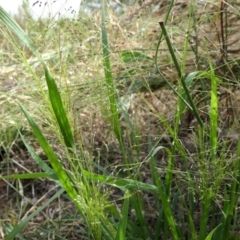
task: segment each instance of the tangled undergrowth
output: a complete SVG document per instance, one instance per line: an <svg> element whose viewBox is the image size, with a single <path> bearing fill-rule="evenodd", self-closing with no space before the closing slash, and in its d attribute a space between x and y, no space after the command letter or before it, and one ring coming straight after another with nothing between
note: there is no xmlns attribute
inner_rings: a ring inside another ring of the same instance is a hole
<svg viewBox="0 0 240 240"><path fill-rule="evenodd" d="M162 1L160 5L153 1L143 1L142 5L129 6L123 14L118 15L108 5L107 12L95 10L90 16L81 11L78 19L54 22L49 20L29 21L22 24L40 53L42 62L24 39L17 39L4 20L1 29L2 40L0 89L1 121L0 156L0 202L1 212L0 233L2 238L31 239L39 238L44 239L239 239L238 186L239 180L239 84L238 47L239 5L237 1L222 2L192 1ZM55 153L50 156L47 142L41 143L42 133ZM41 130L37 129L32 120L33 118ZM43 61L50 71L42 67ZM56 80L56 90L51 76ZM57 173L56 168L61 168L61 174Z"/></svg>

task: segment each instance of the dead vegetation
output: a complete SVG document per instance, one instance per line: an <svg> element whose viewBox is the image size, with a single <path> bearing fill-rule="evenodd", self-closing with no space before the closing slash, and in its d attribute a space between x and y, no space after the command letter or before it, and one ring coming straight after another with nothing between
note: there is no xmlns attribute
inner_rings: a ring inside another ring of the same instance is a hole
<svg viewBox="0 0 240 240"><path fill-rule="evenodd" d="M99 90L103 84L103 72L101 64L101 46L99 40L100 35L99 24L100 15L97 11L93 18L79 19L79 22L67 22L63 29L69 32L64 32L57 22L52 31L58 34L57 38L47 44L51 35L47 36L48 28L43 40L35 39L38 43L40 50L53 71L58 84L67 104L70 95L72 101L68 106L74 124L76 135L80 134L84 145L89 151L93 158L110 171L118 173L118 166L122 164L122 157L117 143L111 132L99 105L105 92ZM159 121L163 116L173 125L177 98L171 90L165 86L153 91L148 89L149 85L149 76L157 74L154 63L155 52L160 32L158 22L163 19L168 7L168 1L163 1L159 4L154 1L145 1L141 6L129 7L128 11L122 16L116 16L111 12L108 28L113 73L116 78L121 75L134 69L138 70L127 80L131 82L142 81L146 86L146 90L124 95L129 89L129 85L123 83L122 93L122 99L126 101L126 111L135 127L139 137L141 166L140 172L145 183L151 181L148 160L149 151L148 147L149 135L153 145L172 148L172 140L165 127ZM239 122L239 92L238 87L239 81L238 50L239 5L234 1L223 6L217 2L198 1L191 12L188 5L189 1L177 1L171 12L171 16L166 26L180 64L182 60L182 52L186 35L189 35L189 49L184 65L186 74L196 71L207 71L210 63L216 68L217 75L222 81L219 88L219 141L228 142L230 149L226 157L230 159L236 150L237 145ZM46 89L45 82L38 64L32 56L27 56L29 65L35 70L38 77L33 81L34 75L26 71L26 66L12 48L7 40L1 41L2 59L0 89L1 123L2 134L11 127L28 129L18 107L16 100L22 101L38 121L57 149L59 143L50 138L53 126L48 126L49 120L43 115L39 116L39 111L44 112L42 96L38 94L39 84L46 95ZM0 186L1 206L4 210L1 214L1 224L24 217L37 204L44 203L54 191L54 186L49 180L28 180L16 182L5 182L1 179ZM1 175L8 175L20 173L27 171L33 172L41 170L33 162L17 135L7 141L0 139L1 146L0 163ZM181 121L181 128L179 132L179 140L188 153L189 165L184 164L182 158L179 154L174 172L180 183L184 183L184 172L186 168L197 169L195 155L198 151L196 140L197 123L190 111L186 111ZM62 199L48 207L39 219L35 219L25 231L26 235L34 231L44 237L46 233L41 230L52 222L56 224L62 219L68 218L75 211L67 199ZM157 60L161 71L176 87L178 83L178 76L166 45L163 39L160 47ZM208 88L202 90L200 83L196 83L192 92L194 98L198 105L204 124L209 125L209 99ZM141 51L153 60L151 61L141 61L126 65L119 60L119 52L123 50ZM165 151L159 151L156 157L159 173L164 178L167 159ZM153 208L152 196L146 196L147 208L147 215L150 225L157 215ZM80 239L74 228L68 234L65 229L69 223L62 222L60 232L68 239ZM125 143L131 153L135 151L125 122L122 121ZM191 21L195 21L197 28L193 28L187 33L187 20L194 11ZM30 135L29 139L39 155L43 154ZM54 47L58 37L62 38L58 46ZM90 33L88 37L83 34L86 30ZM223 17L226 21L221 27ZM86 21L85 28L81 21ZM196 209L196 220L199 209ZM38 104L33 103L39 98ZM76 226L82 226L78 221ZM32 238L37 238L35 233Z"/></svg>

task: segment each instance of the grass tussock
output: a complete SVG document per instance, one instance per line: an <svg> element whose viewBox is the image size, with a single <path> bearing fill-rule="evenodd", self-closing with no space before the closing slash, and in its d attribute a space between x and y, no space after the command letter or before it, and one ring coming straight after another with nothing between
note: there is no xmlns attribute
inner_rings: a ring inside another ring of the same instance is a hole
<svg viewBox="0 0 240 240"><path fill-rule="evenodd" d="M2 118L0 128L0 178L1 206L0 235L5 239L114 239L239 239L239 162L240 150L238 128L239 104L238 89L239 81L238 50L235 46L239 22L238 1L224 2L184 1L180 3L173 1L147 1L123 8L121 15L101 0L101 8L88 15L83 11L79 13L79 18L74 20L62 19L58 21L42 19L36 22L30 19L23 23L21 19L13 19L0 7L1 45L0 109Z"/></svg>

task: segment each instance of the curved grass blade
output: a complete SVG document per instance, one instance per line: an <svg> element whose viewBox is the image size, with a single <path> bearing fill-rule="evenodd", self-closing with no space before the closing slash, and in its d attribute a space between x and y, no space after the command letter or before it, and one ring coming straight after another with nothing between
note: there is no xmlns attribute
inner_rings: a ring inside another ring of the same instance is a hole
<svg viewBox="0 0 240 240"><path fill-rule="evenodd" d="M148 60L149 61L153 61L153 59L146 55L141 53L142 52L134 51L125 50L121 52L120 51L119 57L120 55L120 59L125 63L134 62L144 61Z"/></svg>
<svg viewBox="0 0 240 240"><path fill-rule="evenodd" d="M211 87L211 91L210 118L210 132L211 152L211 158L214 165L216 165L218 160L217 159L217 149L218 141L217 137L218 133L217 134L218 124L218 102L217 83L219 82L217 77L215 75L214 70L210 62L210 71Z"/></svg>
<svg viewBox="0 0 240 240"><path fill-rule="evenodd" d="M21 42L25 44L39 60L43 65L45 68L46 66L41 56L38 51L37 51L35 46L31 40L28 36L23 30L11 16L0 6L0 19L8 28L12 30L17 37L21 40Z"/></svg>
<svg viewBox="0 0 240 240"><path fill-rule="evenodd" d="M240 155L240 135L238 136L237 155L238 159L235 163L234 165L234 169L233 180L232 179L229 195L229 199L227 200L226 201L224 209L223 208L224 215L221 220L221 228L218 228L215 234L219 239L225 239L229 236L230 232L231 224L233 221L236 225L235 221L237 220L234 219L237 214L238 208L239 190L240 174L239 176L240 168L240 163L239 159ZM225 199L227 199L226 196Z"/></svg>
<svg viewBox="0 0 240 240"><path fill-rule="evenodd" d="M75 146L74 140L72 132L66 112L63 105L62 100L55 81L54 80L47 66L38 51L36 47L32 41L19 25L17 24L15 20L11 18L7 12L0 6L0 19L8 28L12 30L14 34L18 37L21 42L26 45L42 64L44 68L46 81L48 86L49 95L52 106L56 119L61 131L61 133L64 139L66 146L70 148L74 148Z"/></svg>
<svg viewBox="0 0 240 240"><path fill-rule="evenodd" d="M185 79L184 79L187 89L189 89L190 91L191 85L192 87L194 80L201 74L200 70L199 72L193 72L189 73ZM187 100L187 95L185 91L183 91L181 95L182 98L180 99L178 107L179 105L179 111L178 115L179 113L178 119L182 119L182 116L186 108L186 104L182 101L181 101L183 98L186 102ZM176 121L178 121L177 119Z"/></svg>
<svg viewBox="0 0 240 240"><path fill-rule="evenodd" d="M205 239L206 240L211 240L213 235L218 228L219 228L221 224L220 224L217 226L209 233Z"/></svg>
<svg viewBox="0 0 240 240"><path fill-rule="evenodd" d="M155 193L158 193L158 190L156 186L149 184L130 179L116 178L114 177L101 175L86 171L87 170L83 170L82 173L85 177L95 181L99 181L99 182L107 184L125 191L128 189L132 190L133 191L137 190L148 191Z"/></svg>
<svg viewBox="0 0 240 240"><path fill-rule="evenodd" d="M34 121L30 116L24 107L20 104L20 108L21 108L31 127L34 134L49 160L59 180L59 181L68 194L69 196L72 200L76 200L77 198L77 194L66 172L62 166L62 165L55 154L53 150L46 139L37 125ZM82 212L79 208L80 213L82 213Z"/></svg>
<svg viewBox="0 0 240 240"><path fill-rule="evenodd" d="M108 40L106 27L105 6L104 1L106 0L102 0L102 43L103 55L104 59L103 62L105 77L108 93L108 100L110 108L111 115L111 119L110 117L109 120L116 136L119 142L121 143L121 130L118 115L117 103L115 90L114 81L112 74L110 60L109 54L110 56L110 54L108 46Z"/></svg>
<svg viewBox="0 0 240 240"><path fill-rule="evenodd" d="M20 136L29 153L30 153L32 157L35 161L50 178L56 181L58 181L58 178L56 174L53 170L53 169L48 166L35 152L31 147L26 141L24 137L21 133L20 131Z"/></svg>
<svg viewBox="0 0 240 240"><path fill-rule="evenodd" d="M193 111L194 115L196 118L200 126L203 127L203 123L199 115L198 111L190 94L189 89L188 89L184 80L184 77L181 75L184 73L182 73L176 57L170 40L165 27L164 22L159 22L160 26L166 41L170 53L173 61L175 65L175 67L178 73L179 77L181 81L182 86L187 96L187 98L191 107L190 109Z"/></svg>
<svg viewBox="0 0 240 240"><path fill-rule="evenodd" d="M164 214L164 219L165 217L167 221L171 230L173 239L175 240L179 239L179 236L177 228L175 222L173 214L171 208L171 203L169 199L170 199L170 193L167 193L163 188L163 183L160 181L158 171L157 173L157 168L156 163L153 157L155 155L151 154L150 163L152 175L153 180L156 185L157 189L157 193L160 198L161 202L162 202ZM171 179L171 175L169 178Z"/></svg>
<svg viewBox="0 0 240 240"><path fill-rule="evenodd" d="M125 194L125 198L126 197L124 202L121 214L121 219L119 225L118 223L118 228L117 233L115 239L116 240L122 240L126 239L126 230L128 223L128 217L129 201L129 191L127 190Z"/></svg>
<svg viewBox="0 0 240 240"><path fill-rule="evenodd" d="M65 145L69 148L75 149L75 142L73 136L72 130L62 101L61 96L58 89L55 81L51 74L48 70L49 69L45 68L45 77L47 82L49 94L49 96L52 106L55 116L63 137Z"/></svg>
<svg viewBox="0 0 240 240"><path fill-rule="evenodd" d="M56 192L44 205L40 207L34 212L27 217L22 220L11 232L11 233L6 236L5 240L11 240L15 238L20 233L30 220L36 216L37 215L53 201L58 197L64 192L64 189L61 189Z"/></svg>
<svg viewBox="0 0 240 240"><path fill-rule="evenodd" d="M0 176L0 179L35 179L44 178L50 176L47 173L43 172L33 172L35 173L31 173L17 174L4 176Z"/></svg>

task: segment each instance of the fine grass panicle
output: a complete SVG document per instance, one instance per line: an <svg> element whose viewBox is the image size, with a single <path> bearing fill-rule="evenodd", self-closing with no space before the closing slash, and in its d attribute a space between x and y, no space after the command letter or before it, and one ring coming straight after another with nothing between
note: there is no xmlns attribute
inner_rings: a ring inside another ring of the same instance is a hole
<svg viewBox="0 0 240 240"><path fill-rule="evenodd" d="M84 3L77 19L40 19L36 21L30 15L24 24L17 17L13 18L0 6L1 37L1 55L0 110L2 115L0 145L0 187L1 199L0 238L7 239L148 239L193 239L200 240L239 239L239 192L240 172L239 109L239 82L238 49L232 47L238 37L236 27L239 23L238 1L225 2L185 1L138 1L134 4L101 0L101 4L95 6L93 2ZM93 11L92 6L99 7Z"/></svg>

